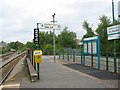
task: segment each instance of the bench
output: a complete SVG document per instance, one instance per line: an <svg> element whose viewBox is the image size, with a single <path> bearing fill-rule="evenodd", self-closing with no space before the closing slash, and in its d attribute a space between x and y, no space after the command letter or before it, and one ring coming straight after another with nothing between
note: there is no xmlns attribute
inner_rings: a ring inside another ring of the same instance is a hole
<svg viewBox="0 0 120 90"><path fill-rule="evenodd" d="M31 82L35 82L38 78L38 75L33 66L29 59L27 57L27 64L30 76Z"/></svg>

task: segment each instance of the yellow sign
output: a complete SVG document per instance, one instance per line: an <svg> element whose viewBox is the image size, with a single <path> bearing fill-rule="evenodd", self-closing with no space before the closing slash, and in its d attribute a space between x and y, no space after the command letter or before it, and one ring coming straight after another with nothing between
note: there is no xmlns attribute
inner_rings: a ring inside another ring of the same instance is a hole
<svg viewBox="0 0 120 90"><path fill-rule="evenodd" d="M40 50L35 50L34 53L34 57L35 63L42 63L42 51Z"/></svg>

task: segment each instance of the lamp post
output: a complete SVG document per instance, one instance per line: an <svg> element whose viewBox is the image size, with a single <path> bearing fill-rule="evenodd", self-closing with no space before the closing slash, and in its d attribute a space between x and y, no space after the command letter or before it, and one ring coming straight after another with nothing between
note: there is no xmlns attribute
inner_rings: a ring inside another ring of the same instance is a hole
<svg viewBox="0 0 120 90"><path fill-rule="evenodd" d="M114 39L114 72L118 71L116 69L116 41ZM113 21L113 25L115 21L114 10L114 1L112 0L112 11Z"/></svg>
<svg viewBox="0 0 120 90"><path fill-rule="evenodd" d="M56 59L56 55L55 44L55 29L53 29L53 44L54 50L53 48L54 58L54 64ZM53 17L53 21L50 21L54 23L53 24L58 21L55 21L55 14L56 16L55 12L52 16Z"/></svg>
<svg viewBox="0 0 120 90"><path fill-rule="evenodd" d="M113 22L113 24L115 20L114 11L114 1L112 0L112 12Z"/></svg>

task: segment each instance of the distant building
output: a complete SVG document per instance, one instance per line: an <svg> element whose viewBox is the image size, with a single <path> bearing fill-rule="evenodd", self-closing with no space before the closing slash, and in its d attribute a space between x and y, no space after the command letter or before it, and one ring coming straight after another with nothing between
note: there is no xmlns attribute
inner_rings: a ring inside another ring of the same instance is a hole
<svg viewBox="0 0 120 90"><path fill-rule="evenodd" d="M7 47L8 44L6 42L2 41L0 43L0 47Z"/></svg>
<svg viewBox="0 0 120 90"><path fill-rule="evenodd" d="M78 45L82 45L82 40L81 39L77 39L77 43Z"/></svg>

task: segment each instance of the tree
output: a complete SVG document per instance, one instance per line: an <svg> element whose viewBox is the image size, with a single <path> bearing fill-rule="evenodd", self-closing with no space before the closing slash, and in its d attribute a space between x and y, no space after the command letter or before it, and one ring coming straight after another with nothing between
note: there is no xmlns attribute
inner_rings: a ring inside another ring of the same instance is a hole
<svg viewBox="0 0 120 90"><path fill-rule="evenodd" d="M53 53L53 45L52 44L48 44L46 45L45 45L43 49L43 53L47 55L52 55Z"/></svg>
<svg viewBox="0 0 120 90"><path fill-rule="evenodd" d="M110 22L111 23L109 18L106 16L101 16L100 18L99 16L100 23L99 23L97 28L96 31L97 33L100 37L100 41L101 53L105 52L107 48L108 44L107 46L108 42L107 37L107 27L110 26ZM111 47L110 45L109 47Z"/></svg>
<svg viewBox="0 0 120 90"><path fill-rule="evenodd" d="M94 31L93 33L92 26L91 28L89 24L86 20L82 23L84 24L82 25L84 29L85 29L87 33L84 35L82 39L85 38L91 37L95 36Z"/></svg>
<svg viewBox="0 0 120 90"><path fill-rule="evenodd" d="M22 43L18 41L14 42L11 42L8 44L10 48L17 50L24 51L26 48L26 46Z"/></svg>
<svg viewBox="0 0 120 90"><path fill-rule="evenodd" d="M29 40L26 44L26 47L29 48L34 49L34 43L33 42L29 42Z"/></svg>
<svg viewBox="0 0 120 90"><path fill-rule="evenodd" d="M40 32L39 35L40 45L40 49L43 49L45 45L49 44L53 44L53 32L50 31L50 33L48 32ZM57 39L56 35L55 38ZM57 40L56 39L56 41L57 41Z"/></svg>
<svg viewBox="0 0 120 90"><path fill-rule="evenodd" d="M77 38L76 33L72 32L71 32L67 30L68 28L67 27L65 28L64 29L61 33L61 34L58 35L58 44L63 47L66 48L76 48L77 45L76 36Z"/></svg>
<svg viewBox="0 0 120 90"><path fill-rule="evenodd" d="M39 40L40 48L43 52L43 54L53 54L53 32L49 31L51 32L40 32L39 35ZM56 38L57 39L57 36L55 36ZM56 41L57 41L58 40L56 40Z"/></svg>

